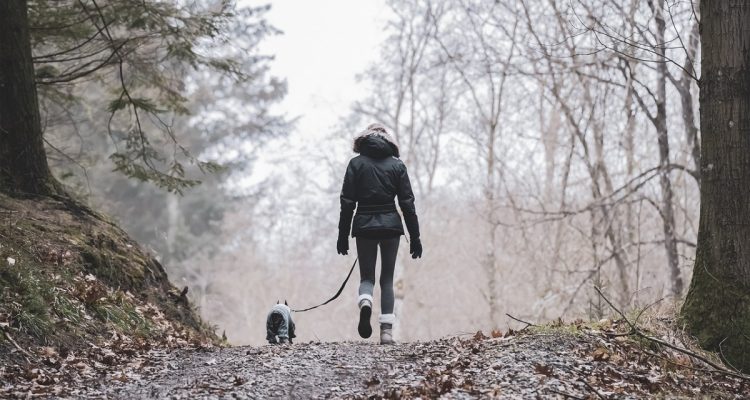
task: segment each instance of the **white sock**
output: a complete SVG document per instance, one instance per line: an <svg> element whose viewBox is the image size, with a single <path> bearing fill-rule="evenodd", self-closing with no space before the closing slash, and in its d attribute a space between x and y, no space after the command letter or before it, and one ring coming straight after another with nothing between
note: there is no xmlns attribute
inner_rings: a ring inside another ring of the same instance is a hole
<svg viewBox="0 0 750 400"><path fill-rule="evenodd" d="M382 324L393 324L396 322L396 318L395 314L391 313L392 314L381 314L379 317L379 323Z"/></svg>
<svg viewBox="0 0 750 400"><path fill-rule="evenodd" d="M358 304L359 308L361 308L365 305L370 306L368 307L372 308L373 299L372 295L368 294L360 294L358 300Z"/></svg>

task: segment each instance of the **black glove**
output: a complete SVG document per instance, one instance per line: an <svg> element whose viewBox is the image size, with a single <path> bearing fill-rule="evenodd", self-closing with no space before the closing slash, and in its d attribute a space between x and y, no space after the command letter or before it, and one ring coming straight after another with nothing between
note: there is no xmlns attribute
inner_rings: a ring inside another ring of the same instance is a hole
<svg viewBox="0 0 750 400"><path fill-rule="evenodd" d="M337 250L338 254L345 255L349 254L348 253L349 247L348 237L346 236L339 236L337 243ZM421 254L421 249L420 252Z"/></svg>
<svg viewBox="0 0 750 400"><path fill-rule="evenodd" d="M413 259L420 258L421 258L423 250L422 247L421 240L418 238L412 238L410 244L410 255L411 253Z"/></svg>

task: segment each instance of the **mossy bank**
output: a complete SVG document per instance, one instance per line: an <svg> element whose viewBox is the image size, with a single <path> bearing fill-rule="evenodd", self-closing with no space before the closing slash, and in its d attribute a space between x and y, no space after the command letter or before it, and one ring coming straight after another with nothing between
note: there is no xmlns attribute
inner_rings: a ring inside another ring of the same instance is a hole
<svg viewBox="0 0 750 400"><path fill-rule="evenodd" d="M147 253L110 219L70 200L45 198L16 198L0 194L0 331L0 359L22 359L42 348L53 348L63 352L97 344L116 335L125 335L151 346L166 342L201 343L212 344L218 341L212 329L200 319L183 292L172 286L163 268L155 258Z"/></svg>

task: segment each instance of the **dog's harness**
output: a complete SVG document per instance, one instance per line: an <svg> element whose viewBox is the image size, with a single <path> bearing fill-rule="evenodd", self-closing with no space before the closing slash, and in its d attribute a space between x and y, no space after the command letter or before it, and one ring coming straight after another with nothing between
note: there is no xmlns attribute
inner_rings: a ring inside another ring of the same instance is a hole
<svg viewBox="0 0 750 400"><path fill-rule="evenodd" d="M358 260L358 256L352 265L348 274L346 278L341 285L337 292L333 297L321 304L311 307L299 310L293 309L292 312L303 312L311 310L325 305L329 303L339 297L346 285L351 276L356 265Z"/></svg>

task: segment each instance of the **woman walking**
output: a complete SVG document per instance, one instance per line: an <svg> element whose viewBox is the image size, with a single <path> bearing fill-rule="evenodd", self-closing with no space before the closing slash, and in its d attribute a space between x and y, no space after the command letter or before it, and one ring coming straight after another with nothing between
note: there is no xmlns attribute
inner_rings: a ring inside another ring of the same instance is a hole
<svg viewBox="0 0 750 400"><path fill-rule="evenodd" d="M360 311L358 330L361 337L369 338L373 332L370 324L378 246L381 254L381 268L380 281L381 291L380 344L393 344L392 327L395 322L393 279L400 237L405 232L394 201L396 196L410 237L410 253L414 259L421 257L422 249L413 193L405 165L399 158L398 146L381 124L372 124L354 139L353 151L360 154L349 161L340 198L341 206L337 250L339 254L346 255L349 249L348 238L350 233L355 238L360 268L360 280L358 304Z"/></svg>

